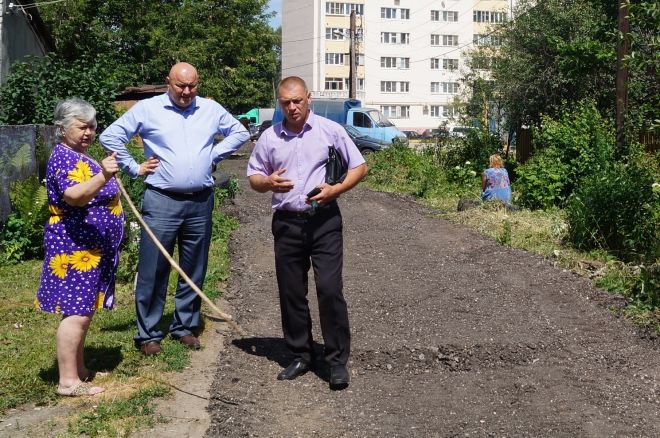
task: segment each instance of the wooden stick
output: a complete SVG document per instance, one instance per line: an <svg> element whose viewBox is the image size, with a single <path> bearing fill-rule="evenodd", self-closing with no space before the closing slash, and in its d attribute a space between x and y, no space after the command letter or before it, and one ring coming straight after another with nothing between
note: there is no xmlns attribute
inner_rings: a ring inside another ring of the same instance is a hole
<svg viewBox="0 0 660 438"><path fill-rule="evenodd" d="M234 321L232 317L220 310L197 286L182 269L178 264L171 256L154 234L134 205L124 187L119 177L116 176L115 179L120 191L127 202L131 210L143 228L163 255L171 265L194 291L199 296L204 300L219 317L224 320L239 334L244 335L245 333L241 327Z"/></svg>

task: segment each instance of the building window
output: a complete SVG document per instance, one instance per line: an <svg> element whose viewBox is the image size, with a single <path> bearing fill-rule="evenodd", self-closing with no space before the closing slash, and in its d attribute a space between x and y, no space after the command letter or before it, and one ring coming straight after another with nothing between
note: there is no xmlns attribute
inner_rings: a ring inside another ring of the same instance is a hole
<svg viewBox="0 0 660 438"><path fill-rule="evenodd" d="M502 23L507 21L508 16L506 12L490 11L485 11L473 10L473 21L481 23Z"/></svg>
<svg viewBox="0 0 660 438"><path fill-rule="evenodd" d="M364 91L364 78L357 78L357 91ZM346 90L350 90L350 78L345 78L344 81L344 86Z"/></svg>
<svg viewBox="0 0 660 438"><path fill-rule="evenodd" d="M396 81L381 81L381 92L386 93L392 93L396 92Z"/></svg>
<svg viewBox="0 0 660 438"><path fill-rule="evenodd" d="M341 15L346 16L350 15L353 10L355 10L357 15L363 15L364 11L364 5L362 4L349 3L337 2L326 2L326 15Z"/></svg>
<svg viewBox="0 0 660 438"><path fill-rule="evenodd" d="M335 28L327 27L325 32L325 36L326 40L345 40L347 35L349 34L349 30L344 28Z"/></svg>
<svg viewBox="0 0 660 438"><path fill-rule="evenodd" d="M457 94L459 91L459 83L453 82L441 82L443 94L444 93L451 94Z"/></svg>
<svg viewBox="0 0 660 438"><path fill-rule="evenodd" d="M381 8L381 18L388 19L395 19L396 17L396 13L397 9L395 8L388 8L385 7Z"/></svg>
<svg viewBox="0 0 660 438"><path fill-rule="evenodd" d="M381 111L386 117L393 118L409 118L410 107L408 106L387 105L383 105L379 107Z"/></svg>
<svg viewBox="0 0 660 438"><path fill-rule="evenodd" d="M410 38L410 34L408 33L384 32L381 32L381 43L388 44L409 44Z"/></svg>
<svg viewBox="0 0 660 438"><path fill-rule="evenodd" d="M458 46L458 35L442 35L442 38L443 46Z"/></svg>
<svg viewBox="0 0 660 438"><path fill-rule="evenodd" d="M402 93L410 93L410 82L404 81L381 81L381 93L393 93L397 92Z"/></svg>
<svg viewBox="0 0 660 438"><path fill-rule="evenodd" d="M459 63L459 59L443 59L443 69L451 71L458 70Z"/></svg>
<svg viewBox="0 0 660 438"><path fill-rule="evenodd" d="M431 21L452 22L458 22L458 11L447 11L431 10Z"/></svg>
<svg viewBox="0 0 660 438"><path fill-rule="evenodd" d="M326 5L326 14L331 15L342 15L343 11L343 4L338 2L327 2Z"/></svg>
<svg viewBox="0 0 660 438"><path fill-rule="evenodd" d="M388 8L380 8L380 18L383 18L387 20L410 20L410 9Z"/></svg>
<svg viewBox="0 0 660 438"><path fill-rule="evenodd" d="M381 68L392 69L410 69L410 58L406 57L400 57L402 58L394 57L380 57Z"/></svg>
<svg viewBox="0 0 660 438"><path fill-rule="evenodd" d="M431 34L431 46L458 46L458 35L447 35Z"/></svg>
<svg viewBox="0 0 660 438"><path fill-rule="evenodd" d="M382 57L380 58L381 62L381 68L386 68L390 69L397 68L397 58L395 57Z"/></svg>
<svg viewBox="0 0 660 438"><path fill-rule="evenodd" d="M430 116L433 117L440 117L442 113L442 106L438 105L431 105L430 108Z"/></svg>
<svg viewBox="0 0 660 438"><path fill-rule="evenodd" d="M326 77L325 80L325 90L343 90L344 88L344 78L340 78Z"/></svg>
<svg viewBox="0 0 660 438"><path fill-rule="evenodd" d="M442 116L448 118L454 117L456 113L454 107L447 106L443 106L442 109Z"/></svg>
<svg viewBox="0 0 660 438"><path fill-rule="evenodd" d="M502 38L500 36L489 34L473 34L473 43L478 46L501 46L502 42Z"/></svg>
<svg viewBox="0 0 660 438"><path fill-rule="evenodd" d="M440 59L438 58L431 58L430 61L431 67L429 67L433 70L437 70L440 69Z"/></svg>
<svg viewBox="0 0 660 438"><path fill-rule="evenodd" d="M346 57L344 53L326 53L325 58L325 64L330 65L345 65L345 62L349 60L347 55Z"/></svg>
<svg viewBox="0 0 660 438"><path fill-rule="evenodd" d="M431 82L431 93L438 94L440 93L445 94L457 94L459 91L459 83L453 82Z"/></svg>

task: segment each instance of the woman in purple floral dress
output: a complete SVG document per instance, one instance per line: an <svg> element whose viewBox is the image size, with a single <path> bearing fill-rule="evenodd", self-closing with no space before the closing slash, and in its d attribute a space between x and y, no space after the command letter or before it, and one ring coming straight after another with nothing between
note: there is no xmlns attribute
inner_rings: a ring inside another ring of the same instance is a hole
<svg viewBox="0 0 660 438"><path fill-rule="evenodd" d="M95 374L85 367L83 356L84 340L94 312L99 308L112 309L114 302L115 274L119 259L118 249L123 236L124 215L119 199L119 190L113 175L119 170L114 153L98 163L86 153L94 138L96 127L96 111L90 104L79 99L69 99L59 103L55 109L54 124L59 127L60 143L54 147L47 166L46 179L50 216L45 226L44 238L45 256L36 303L41 310L62 315L56 337L57 356L59 372L58 394L69 396L93 395L105 391L101 388L88 383Z"/></svg>

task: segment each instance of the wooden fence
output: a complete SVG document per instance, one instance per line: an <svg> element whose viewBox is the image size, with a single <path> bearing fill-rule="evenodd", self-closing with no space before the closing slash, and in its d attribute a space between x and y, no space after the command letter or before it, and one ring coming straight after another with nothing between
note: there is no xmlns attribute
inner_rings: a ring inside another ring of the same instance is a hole
<svg viewBox="0 0 660 438"><path fill-rule="evenodd" d="M520 163L526 162L533 155L533 151L531 130L527 129L521 129L516 136L516 160ZM652 154L660 152L660 135L654 132L647 132L639 135L638 142L644 146L647 153Z"/></svg>
<svg viewBox="0 0 660 438"><path fill-rule="evenodd" d="M640 144L644 145L646 152L651 153L655 153L660 151L660 135L654 132L648 132L640 134L639 139Z"/></svg>

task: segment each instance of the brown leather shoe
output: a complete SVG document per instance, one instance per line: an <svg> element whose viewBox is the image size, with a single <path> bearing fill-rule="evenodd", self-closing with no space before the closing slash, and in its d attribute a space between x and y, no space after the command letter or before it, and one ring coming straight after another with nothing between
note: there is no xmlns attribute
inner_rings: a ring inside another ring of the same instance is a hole
<svg viewBox="0 0 660 438"><path fill-rule="evenodd" d="M140 351L146 356L153 356L158 354L161 353L162 349L161 350L160 342L156 341L149 341L140 345Z"/></svg>
<svg viewBox="0 0 660 438"><path fill-rule="evenodd" d="M198 338L193 335L186 335L179 338L178 337L178 341L182 343L191 349L197 350L201 348L201 345L198 339Z"/></svg>

